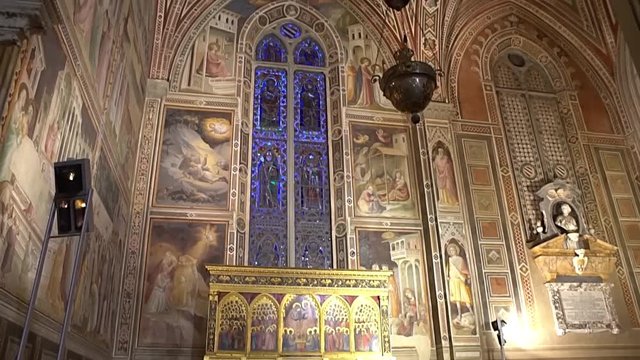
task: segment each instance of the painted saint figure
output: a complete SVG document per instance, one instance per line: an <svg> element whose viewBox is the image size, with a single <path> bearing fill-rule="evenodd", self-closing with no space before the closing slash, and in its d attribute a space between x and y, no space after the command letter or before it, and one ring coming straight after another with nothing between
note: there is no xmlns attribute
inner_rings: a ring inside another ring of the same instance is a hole
<svg viewBox="0 0 640 360"><path fill-rule="evenodd" d="M278 198L279 192L280 176L281 178L280 170L277 163L277 160L271 150L267 150L263 158L259 174L259 206L263 208L275 208L281 206Z"/></svg>
<svg viewBox="0 0 640 360"><path fill-rule="evenodd" d="M317 83L311 79L305 83L300 92L300 115L299 120L301 129L307 131L320 131L320 110L319 95L316 89Z"/></svg>
<svg viewBox="0 0 640 360"><path fill-rule="evenodd" d="M169 310L169 306L167 296L167 289L170 284L171 280L170 275L166 272L161 272L156 278L154 283L154 287L148 300L144 307L144 310L149 313L161 313L165 312Z"/></svg>
<svg viewBox="0 0 640 360"><path fill-rule="evenodd" d="M4 141L0 147L0 181L6 181L11 179L11 165L15 151L27 135L28 127L28 117L24 116L24 108L28 98L27 91L23 88L19 93L17 100L13 107L13 109L7 120L8 122L7 126L8 128Z"/></svg>
<svg viewBox="0 0 640 360"><path fill-rule="evenodd" d="M353 63L353 60L349 60L346 67L346 73L347 83L346 87L347 93L347 101L350 105L358 101L356 85L357 70Z"/></svg>
<svg viewBox="0 0 640 360"><path fill-rule="evenodd" d="M399 287L396 278L395 273L389 277L388 287L389 289L389 311L391 318L398 318L401 311L401 307L399 297ZM382 270L388 271L389 269L388 265L384 264L382 266Z"/></svg>
<svg viewBox="0 0 640 360"><path fill-rule="evenodd" d="M80 30L81 35L85 37L89 35L91 28L93 24L93 19L95 11L96 5L96 0L75 0L74 13L74 22L77 26L76 28Z"/></svg>
<svg viewBox="0 0 640 360"><path fill-rule="evenodd" d="M436 149L436 154L433 161L438 191L438 200L441 205L450 206L457 206L459 202L457 192L452 159L442 146L438 146Z"/></svg>
<svg viewBox="0 0 640 360"><path fill-rule="evenodd" d="M387 208L381 204L380 200L371 184L365 190L363 190L357 203L358 207L363 213L374 214L378 214L384 212Z"/></svg>
<svg viewBox="0 0 640 360"><path fill-rule="evenodd" d="M220 77L224 77L230 75L226 68L224 54L221 54L221 46L217 41L209 43L207 49L206 53L201 62L199 68L198 66L197 73L199 74L214 78Z"/></svg>
<svg viewBox="0 0 640 360"><path fill-rule="evenodd" d="M302 175L302 192L301 196L302 206L307 209L321 209L322 205L321 194L322 194L321 183L321 172L318 159L319 155L312 152L307 155L306 160L307 160Z"/></svg>
<svg viewBox="0 0 640 360"><path fill-rule="evenodd" d="M373 74L371 67L371 61L367 57L363 57L360 61L360 67L357 74L357 82L359 86L360 90L360 94L356 105L366 107L371 105L375 103L372 80Z"/></svg>
<svg viewBox="0 0 640 360"><path fill-rule="evenodd" d="M456 243L451 243L447 246L448 264L448 270L447 275L449 283L450 301L456 304L457 314L455 321L460 323L462 319L462 313L461 304L465 305L469 313L474 313L471 307L472 303L472 298L471 289L469 284L470 274L466 260L460 255L460 248Z"/></svg>
<svg viewBox="0 0 640 360"><path fill-rule="evenodd" d="M401 171L397 170L395 173L394 179L391 182L391 189L388 196L388 201L404 201L409 200L410 196L408 186Z"/></svg>
<svg viewBox="0 0 640 360"><path fill-rule="evenodd" d="M280 127L280 105L281 93L277 86L276 80L270 78L266 80L261 90L260 97L260 128L265 129L276 129Z"/></svg>

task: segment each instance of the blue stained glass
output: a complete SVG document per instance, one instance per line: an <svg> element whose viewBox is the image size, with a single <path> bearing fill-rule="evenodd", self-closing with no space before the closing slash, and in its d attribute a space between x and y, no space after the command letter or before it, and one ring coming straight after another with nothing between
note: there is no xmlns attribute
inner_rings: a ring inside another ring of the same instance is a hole
<svg viewBox="0 0 640 360"><path fill-rule="evenodd" d="M253 139L252 152L250 222L249 227L250 235L249 258L252 265L261 266L285 266L287 257L287 166L287 141L286 136L287 120L287 74L285 69L258 67L255 72L253 124Z"/></svg>
<svg viewBox="0 0 640 360"><path fill-rule="evenodd" d="M286 266L289 252L295 252L295 266L304 267L331 268L332 262L332 250L330 184L327 113L326 75L322 72L296 70L292 75L284 69L263 66L256 68L254 81L251 179L249 227L249 263L256 266ZM318 67L326 66L325 54L319 44L311 38L305 38L293 48L293 62L298 65ZM256 60L270 62L288 62L287 55L289 50L278 36L270 33L261 40L256 49ZM301 27L292 23L287 23L278 28L283 39L295 39L301 36ZM295 235L295 242L289 244L288 233L290 229ZM288 113L288 101L293 101L292 113ZM292 214L294 223L287 223ZM288 168L288 158L294 167ZM290 123L294 129L287 129ZM288 207L288 199L293 208Z"/></svg>
<svg viewBox="0 0 640 360"><path fill-rule="evenodd" d="M296 140L300 140L318 142L323 142L327 141L326 89L325 82L325 74L318 72L295 71L294 76L294 109L295 113L294 124Z"/></svg>
<svg viewBox="0 0 640 360"><path fill-rule="evenodd" d="M277 36L270 34L261 39L256 48L256 60L261 61L270 62L287 63L287 51L285 46L281 40Z"/></svg>
<svg viewBox="0 0 640 360"><path fill-rule="evenodd" d="M269 141L254 137L252 149L251 192L250 217L250 240L252 244L260 244L260 247L250 246L249 255L253 265L266 266L281 266L286 263L287 225L287 185L286 150L287 146L285 141Z"/></svg>
<svg viewBox="0 0 640 360"><path fill-rule="evenodd" d="M330 267L331 253L331 222L328 152L327 142L312 143L295 141L295 215L296 255L296 266L305 267Z"/></svg>
<svg viewBox="0 0 640 360"><path fill-rule="evenodd" d="M286 137L287 113L287 81L286 70L260 67L256 69L254 92L254 136L260 136L270 138L279 138L283 139Z"/></svg>
<svg viewBox="0 0 640 360"><path fill-rule="evenodd" d="M325 67L325 56L324 52L321 47L316 41L311 38L306 38L297 44L294 50L294 60L295 64L319 67Z"/></svg>
<svg viewBox="0 0 640 360"><path fill-rule="evenodd" d="M302 31L301 31L300 27L292 23L284 23L280 28L280 33L281 35L290 39L296 39L301 36Z"/></svg>
<svg viewBox="0 0 640 360"><path fill-rule="evenodd" d="M296 266L305 267L331 267L331 254L332 250L331 229L329 169L327 134L326 91L325 75L321 72L295 71L294 76L294 121L295 135L294 139L295 185L295 227L296 241L295 245L296 261Z"/></svg>

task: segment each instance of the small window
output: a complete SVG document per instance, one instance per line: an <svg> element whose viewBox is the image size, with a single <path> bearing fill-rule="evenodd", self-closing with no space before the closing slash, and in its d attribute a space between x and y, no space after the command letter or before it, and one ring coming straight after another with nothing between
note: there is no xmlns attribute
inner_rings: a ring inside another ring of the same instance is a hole
<svg viewBox="0 0 640 360"><path fill-rule="evenodd" d="M273 62L283 63L287 62L287 52L285 47L281 40L277 37L273 35L267 35L259 42L256 51L256 58L258 61Z"/></svg>
<svg viewBox="0 0 640 360"><path fill-rule="evenodd" d="M323 50L317 42L310 38L306 38L299 43L295 48L294 53L294 58L295 64L302 65L312 66L317 67L325 67L325 56Z"/></svg>
<svg viewBox="0 0 640 360"><path fill-rule="evenodd" d="M302 32L301 31L300 27L292 23L286 23L280 27L280 34L286 38L291 39L296 39L300 37Z"/></svg>

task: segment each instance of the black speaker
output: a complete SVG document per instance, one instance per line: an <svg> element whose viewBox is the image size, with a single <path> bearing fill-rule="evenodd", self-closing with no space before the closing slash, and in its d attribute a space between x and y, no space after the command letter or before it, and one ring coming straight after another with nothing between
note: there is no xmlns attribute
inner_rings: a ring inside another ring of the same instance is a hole
<svg viewBox="0 0 640 360"><path fill-rule="evenodd" d="M88 227L87 210L88 195L91 187L91 178L90 163L89 159L80 159L54 163L56 216L57 215L58 234L63 235L67 234L71 235L81 233L83 226Z"/></svg>
<svg viewBox="0 0 640 360"><path fill-rule="evenodd" d="M72 223L72 207L68 199L57 199L56 202L57 209L56 213L57 217L58 231L59 234L65 234L73 232L72 229L73 228Z"/></svg>
<svg viewBox="0 0 640 360"><path fill-rule="evenodd" d="M76 160L70 160L62 162L58 162L54 164L54 171L56 198L69 198L77 196L86 195L91 187L91 182L90 159L78 159Z"/></svg>

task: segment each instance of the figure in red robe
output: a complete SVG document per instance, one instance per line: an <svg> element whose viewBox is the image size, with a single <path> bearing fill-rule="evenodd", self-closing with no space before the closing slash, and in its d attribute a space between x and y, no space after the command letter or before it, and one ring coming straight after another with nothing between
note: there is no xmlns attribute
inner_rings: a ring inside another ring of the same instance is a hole
<svg viewBox="0 0 640 360"><path fill-rule="evenodd" d="M206 54L203 58L197 72L206 76L215 78L229 76L229 73L226 68L224 56L220 52L220 45L216 42L210 42Z"/></svg>

